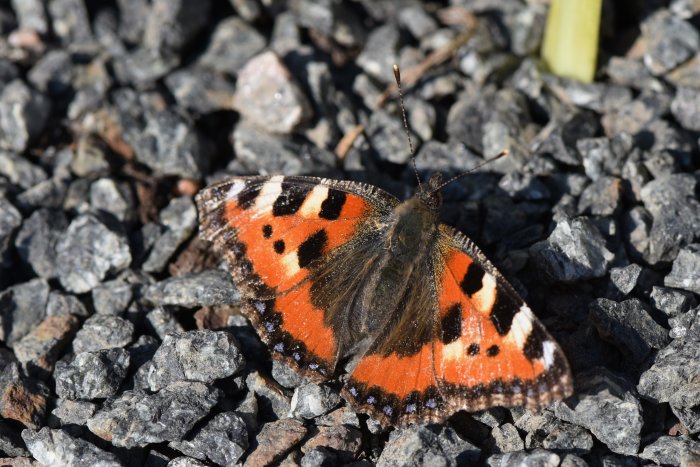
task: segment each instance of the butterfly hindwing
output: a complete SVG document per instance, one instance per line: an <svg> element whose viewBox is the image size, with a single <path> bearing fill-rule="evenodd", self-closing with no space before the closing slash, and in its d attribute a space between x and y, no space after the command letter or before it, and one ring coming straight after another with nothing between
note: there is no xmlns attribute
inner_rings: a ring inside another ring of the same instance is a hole
<svg viewBox="0 0 700 467"><path fill-rule="evenodd" d="M244 311L273 352L311 377L327 378L334 372L338 351L338 340L325 311L312 296L313 282L310 275L339 247L348 244L368 222L389 212L397 202L394 198L368 185L309 177L255 176L232 178L203 190L197 197L202 237L215 243L226 256L235 282L242 294Z"/></svg>

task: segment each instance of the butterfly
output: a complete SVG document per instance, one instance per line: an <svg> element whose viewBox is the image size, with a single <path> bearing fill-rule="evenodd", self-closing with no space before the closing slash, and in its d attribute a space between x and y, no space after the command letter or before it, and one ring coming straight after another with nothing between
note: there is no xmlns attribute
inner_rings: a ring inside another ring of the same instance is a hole
<svg viewBox="0 0 700 467"><path fill-rule="evenodd" d="M345 374L341 394L354 409L367 413L386 426L422 421L441 422L458 410L476 411L494 406L524 406L535 410L572 394L572 376L564 353L515 290L468 237L439 221L441 177L437 174L420 186L414 196L402 202L379 188L361 183L300 176L237 176L205 188L197 196L201 237L214 243L227 260L234 281L241 293L243 310L275 358L286 362L313 381L324 382Z"/></svg>

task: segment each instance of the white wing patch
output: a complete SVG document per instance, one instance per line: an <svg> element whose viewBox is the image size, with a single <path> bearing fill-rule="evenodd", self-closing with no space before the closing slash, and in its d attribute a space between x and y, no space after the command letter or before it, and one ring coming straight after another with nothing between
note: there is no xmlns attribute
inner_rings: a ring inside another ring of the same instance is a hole
<svg viewBox="0 0 700 467"><path fill-rule="evenodd" d="M533 329L533 325L534 317L529 307L525 304L523 304L515 315L509 332L504 339L514 345L519 349L522 350Z"/></svg>
<svg viewBox="0 0 700 467"><path fill-rule="evenodd" d="M543 354L542 359L545 369L549 369L553 365L554 361L554 354L556 350L556 344L553 342L548 340L543 343Z"/></svg>
<svg viewBox="0 0 700 467"><path fill-rule="evenodd" d="M284 256L282 259L282 263L284 267L287 277L292 277L300 271L299 262L298 256L296 251L292 251Z"/></svg>
<svg viewBox="0 0 700 467"><path fill-rule="evenodd" d="M233 200L237 198L239 194L247 185L245 181L241 180L235 180L229 189L226 196L227 200Z"/></svg>
<svg viewBox="0 0 700 467"><path fill-rule="evenodd" d="M495 277L487 273L482 277L482 288L471 297L474 301L478 310L486 314L490 313L496 300L496 285L497 285Z"/></svg>
<svg viewBox="0 0 700 467"><path fill-rule="evenodd" d="M255 200L255 207L256 215L258 216L272 211L274 199L275 201L282 192L282 182L285 176L279 175L273 177L267 182L262 185L262 189Z"/></svg>
<svg viewBox="0 0 700 467"><path fill-rule="evenodd" d="M321 211L322 204L328 197L329 191L328 187L321 185L316 185L306 198L299 211L303 217L317 217Z"/></svg>

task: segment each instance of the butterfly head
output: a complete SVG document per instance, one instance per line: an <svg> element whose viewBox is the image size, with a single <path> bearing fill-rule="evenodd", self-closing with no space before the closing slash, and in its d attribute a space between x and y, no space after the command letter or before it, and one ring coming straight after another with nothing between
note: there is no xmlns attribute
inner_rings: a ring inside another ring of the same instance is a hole
<svg viewBox="0 0 700 467"><path fill-rule="evenodd" d="M432 210L439 210L442 203L441 189L443 185L443 178L441 173L435 173L430 178L426 184L419 185L416 195L421 201L425 205Z"/></svg>

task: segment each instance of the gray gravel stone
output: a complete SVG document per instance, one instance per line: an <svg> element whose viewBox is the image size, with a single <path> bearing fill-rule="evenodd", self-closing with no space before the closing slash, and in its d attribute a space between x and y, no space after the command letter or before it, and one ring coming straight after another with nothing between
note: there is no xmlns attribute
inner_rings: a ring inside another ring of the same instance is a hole
<svg viewBox="0 0 700 467"><path fill-rule="evenodd" d="M619 178L604 176L596 180L584 190L579 199L578 208L578 213L596 216L613 216L621 209L621 200L623 193L623 187L622 182Z"/></svg>
<svg viewBox="0 0 700 467"><path fill-rule="evenodd" d="M336 159L334 154L310 144L299 143L279 135L271 135L258 128L253 124L243 121L236 125L232 135L236 159L227 167L227 171L246 173L258 173L267 175L281 173L288 175L300 175L315 171L328 171L335 166Z"/></svg>
<svg viewBox="0 0 700 467"><path fill-rule="evenodd" d="M223 331L198 330L167 335L153 358L148 375L148 382L151 390L155 392L177 381L197 381L207 383L233 375L245 366L245 362L237 341L230 333Z"/></svg>
<svg viewBox="0 0 700 467"><path fill-rule="evenodd" d="M153 329L156 334L161 340L165 339L168 334L184 332L184 328L182 326L177 320L173 313L162 307L158 306L148 313L146 317L147 321Z"/></svg>
<svg viewBox="0 0 700 467"><path fill-rule="evenodd" d="M639 363L645 359L652 349L662 349L669 341L668 330L656 323L650 314L647 305L636 298L618 302L601 298L590 305L591 312L590 319L602 338L609 341L621 351L625 358Z"/></svg>
<svg viewBox="0 0 700 467"><path fill-rule="evenodd" d="M637 285L643 269L637 264L631 264L624 267L611 268L610 273L610 279L616 290L624 296L630 294Z"/></svg>
<svg viewBox="0 0 700 467"><path fill-rule="evenodd" d="M328 449L323 447L317 447L305 453L300 463L300 467L321 467L337 465L339 464L338 456L335 453Z"/></svg>
<svg viewBox="0 0 700 467"><path fill-rule="evenodd" d="M208 464L186 456L181 456L183 457L178 457L173 459L167 463L167 467L208 467Z"/></svg>
<svg viewBox="0 0 700 467"><path fill-rule="evenodd" d="M180 106L199 114L206 114L219 110L232 110L235 87L233 81L222 73L198 67L177 70L165 77L165 84L173 95Z"/></svg>
<svg viewBox="0 0 700 467"><path fill-rule="evenodd" d="M246 425L240 417L231 411L218 414L214 417L192 436L186 440L178 442L171 442L169 446L178 450L182 453L200 460L208 459L218 465L235 465L248 448L248 437Z"/></svg>
<svg viewBox="0 0 700 467"><path fill-rule="evenodd" d="M267 51L249 60L239 73L234 98L234 107L248 120L268 132L286 134L290 133L299 125L311 116L311 107L307 98L282 61L272 51Z"/></svg>
<svg viewBox="0 0 700 467"><path fill-rule="evenodd" d="M64 46L69 46L76 49L88 47L93 43L93 38L90 26L90 22L86 6L81 0L53 0L47 4L53 31L61 40Z"/></svg>
<svg viewBox="0 0 700 467"><path fill-rule="evenodd" d="M32 68L28 74L28 80L36 89L53 97L60 97L70 91L72 86L72 76L73 72L71 58L70 54L65 50L52 50L42 57Z"/></svg>
<svg viewBox="0 0 700 467"><path fill-rule="evenodd" d="M692 244L680 250L677 257L673 262L673 266L671 271L664 279L664 285L689 291L700 295L700 244Z"/></svg>
<svg viewBox="0 0 700 467"><path fill-rule="evenodd" d="M136 159L153 170L155 174L163 176L178 176L184 178L199 179L208 167L208 147L200 134L195 128L190 120L170 109L160 109L149 103L146 96L139 97L134 91L122 88L112 95L118 110L118 117L124 133L124 139L134 149Z"/></svg>
<svg viewBox="0 0 700 467"><path fill-rule="evenodd" d="M655 308L663 312L669 316L676 316L685 313L697 304L697 302L691 293L686 292L664 287L653 286L650 297Z"/></svg>
<svg viewBox="0 0 700 467"><path fill-rule="evenodd" d="M531 452L523 451L501 454L496 454L491 456L486 460L486 464L490 467L527 466L540 467L558 466L562 465L560 456L552 452L541 449L536 449Z"/></svg>
<svg viewBox="0 0 700 467"><path fill-rule="evenodd" d="M335 391L327 386L310 383L301 386L295 389L291 402L290 416L297 418L311 419L323 415L336 407L341 401L339 394Z"/></svg>
<svg viewBox="0 0 700 467"><path fill-rule="evenodd" d="M408 30L415 39L420 39L434 32L438 29L438 23L427 13L423 7L416 5L400 9L397 19L400 25Z"/></svg>
<svg viewBox="0 0 700 467"><path fill-rule="evenodd" d="M98 408L98 404L93 402L87 401L64 399L58 399L52 412L53 416L60 420L61 425L77 425L82 426L86 424L88 419L89 419L94 415Z"/></svg>
<svg viewBox="0 0 700 467"><path fill-rule="evenodd" d="M207 24L211 8L210 0L194 2L183 0L155 0L151 3L146 22L143 38L143 44L148 48L159 52L165 56L175 55L183 49Z"/></svg>
<svg viewBox="0 0 700 467"><path fill-rule="evenodd" d="M637 391L644 397L656 403L662 403L669 402L676 393L694 380L700 372L700 361L697 357L700 351L700 344L694 340L686 338L681 346L670 346L660 351L654 358L651 367L640 375Z"/></svg>
<svg viewBox="0 0 700 467"><path fill-rule="evenodd" d="M205 417L220 398L220 390L208 387L199 382L178 382L151 395L138 390L126 391L107 404L93 417L88 422L88 427L93 433L117 446L129 448L167 441L181 441L198 421Z"/></svg>
<svg viewBox="0 0 700 467"><path fill-rule="evenodd" d="M249 60L265 48L266 40L258 31L239 18L235 17L229 17L218 23L212 35L207 49L198 61L201 66L222 73L237 74Z"/></svg>
<svg viewBox="0 0 700 467"><path fill-rule="evenodd" d="M700 106L700 92L695 89L687 87L681 87L677 89L675 97L671 104L671 110L676 120L685 128L695 131L700 131L700 112L697 111Z"/></svg>
<svg viewBox="0 0 700 467"><path fill-rule="evenodd" d="M25 220L15 240L15 246L22 260L29 264L38 276L47 279L56 278L56 246L59 239L68 226L68 220L62 211L53 209L41 209L34 212L29 218Z"/></svg>
<svg viewBox="0 0 700 467"><path fill-rule="evenodd" d="M119 467L123 465L114 454L103 450L83 439L73 437L62 430L45 427L38 431L27 429L22 432L22 437L33 457L43 465L59 465L69 467L90 467L94 466L105 467Z"/></svg>
<svg viewBox="0 0 700 467"><path fill-rule="evenodd" d="M27 450L25 444L16 428L5 422L0 422L0 449L5 457L15 458L14 460L16 463L18 457L30 457L31 455ZM28 464L27 467L34 467L34 465ZM8 462L7 460L3 459L3 462ZM19 467L19 463L14 465Z"/></svg>
<svg viewBox="0 0 700 467"><path fill-rule="evenodd" d="M494 445L499 452L510 452L523 450L525 447L524 443L516 427L510 423L506 423L496 427L492 430L490 435L493 440Z"/></svg>
<svg viewBox="0 0 700 467"><path fill-rule="evenodd" d="M70 314L81 317L88 317L88 311L80 300L73 295L67 294L57 291L51 291L49 295L48 302L46 308L47 316L58 316Z"/></svg>
<svg viewBox="0 0 700 467"><path fill-rule="evenodd" d="M7 200L3 197L0 196L0 268L4 267L8 259L10 252L10 248L16 231L22 224L22 217L19 211ZM0 282L0 286L3 286L2 282Z"/></svg>
<svg viewBox="0 0 700 467"><path fill-rule="evenodd" d="M577 375L577 390L573 397L561 402L555 402L553 406L555 414L558 418L586 428L592 432L595 437L605 444L615 453L633 455L637 453L641 442L641 430L644 421L642 415L642 407L633 390L625 380L600 367Z"/></svg>
<svg viewBox="0 0 700 467"><path fill-rule="evenodd" d="M90 177L103 175L108 173L110 167L107 158L107 148L103 141L91 134L87 134L79 137L75 155L71 160L70 167L72 173L80 177ZM81 184L86 193L80 196L80 202L87 204L89 193L89 180L85 178L74 181ZM74 184L70 187L75 189ZM70 200L70 190L68 196Z"/></svg>
<svg viewBox="0 0 700 467"><path fill-rule="evenodd" d="M44 128L50 111L50 101L42 94L30 88L20 80L15 80L4 86L0 94L0 148L18 152L22 152L27 148L32 139L38 136Z"/></svg>
<svg viewBox="0 0 700 467"><path fill-rule="evenodd" d="M147 287L144 292L143 299L147 302L156 306L175 305L190 308L226 304L233 304L238 302L241 297L231 281L230 274L220 270L208 270L203 272L170 278Z"/></svg>
<svg viewBox="0 0 700 467"><path fill-rule="evenodd" d="M257 371L252 371L246 378L245 382L247 388L257 396L259 411L264 419L282 419L288 417L291 406L290 400L281 388L275 382L264 377Z"/></svg>
<svg viewBox="0 0 700 467"><path fill-rule="evenodd" d="M145 272L161 272L172 256L183 243L191 237L195 230L197 225L197 211L191 197L184 197L175 198L159 213L160 223L163 229L162 233L156 241L148 257L142 267Z"/></svg>
<svg viewBox="0 0 700 467"><path fill-rule="evenodd" d="M404 164L409 161L411 155L408 146L406 133L401 120L385 111L381 110L372 113L366 128L366 133L370 141L371 146L378 155L381 160L397 164ZM415 145L417 142L417 136L412 132L412 140Z"/></svg>
<svg viewBox="0 0 700 467"><path fill-rule="evenodd" d="M40 167L36 165L26 158L11 152L0 151L0 175L3 175L13 183L24 189L28 189L46 180L47 178L46 172Z"/></svg>
<svg viewBox="0 0 700 467"><path fill-rule="evenodd" d="M662 8L644 20L641 25L642 34L647 41L647 50L644 56L644 62L648 69L655 75L660 75L674 68L689 59L700 50L700 34L690 23L668 12L668 10Z"/></svg>
<svg viewBox="0 0 700 467"><path fill-rule="evenodd" d="M57 363L54 374L57 393L59 397L67 399L102 399L110 397L116 394L128 371L130 358L129 352L120 348L102 350L80 353L69 363L61 361Z"/></svg>
<svg viewBox="0 0 700 467"><path fill-rule="evenodd" d="M654 218L650 234L649 255L648 260L653 264L660 261L672 261L677 256L679 249L692 242L700 228L700 202L695 195L698 183L697 179L692 174L673 174L650 182L641 189L641 198L646 208Z"/></svg>
<svg viewBox="0 0 700 467"><path fill-rule="evenodd" d="M299 387L305 382L305 378L296 371L287 363L273 359L272 364L271 377L282 386L289 389L294 389Z"/></svg>
<svg viewBox="0 0 700 467"><path fill-rule="evenodd" d="M112 214L115 218L122 222L130 223L135 219L136 213L134 209L135 204L132 192L127 184L122 182L118 182L110 178L101 178L91 184L89 194L91 207L95 210L102 211Z"/></svg>
<svg viewBox="0 0 700 467"><path fill-rule="evenodd" d="M47 17L43 2L40 0L12 0L11 3L18 20L20 29L33 30L40 34L44 34L48 32Z"/></svg>
<svg viewBox="0 0 700 467"><path fill-rule="evenodd" d="M34 279L27 282L10 287L0 293L0 341L11 347L27 334L46 317L46 308L50 289L48 283L43 279Z"/></svg>
<svg viewBox="0 0 700 467"><path fill-rule="evenodd" d="M57 245L57 273L59 280L65 289L74 293L86 293L99 284L109 274L114 274L128 267L131 261L131 254L129 247L128 240L118 227L108 225L95 215L85 214L74 219Z"/></svg>
<svg viewBox="0 0 700 467"><path fill-rule="evenodd" d="M692 452L696 453L700 453L700 442L692 439L686 436L680 436L676 437L670 436L661 436L653 442L645 447L639 455L642 458L664 465L683 465L682 461L684 454ZM693 464L684 464L689 467Z"/></svg>
<svg viewBox="0 0 700 467"><path fill-rule="evenodd" d="M394 64L398 62L397 46L399 39L399 31L395 24L386 24L373 30L370 34L361 53L357 58L356 62L367 74L381 82L388 83L392 83L394 78L391 70Z"/></svg>
<svg viewBox="0 0 700 467"><path fill-rule="evenodd" d="M432 428L420 426L411 426L393 431L377 462L377 467L391 467L433 465L456 466L476 462L480 455L480 450L469 442L461 439L453 429L448 427L438 427Z"/></svg>
<svg viewBox="0 0 700 467"><path fill-rule="evenodd" d="M613 254L607 249L602 235L590 220L586 218L564 219L557 223L556 227L547 240L534 244L530 249L530 253L534 262L550 281L561 282L572 282L604 276L614 258Z"/></svg>
<svg viewBox="0 0 700 467"><path fill-rule="evenodd" d="M122 318L115 316L98 314L92 316L86 320L82 327L77 333L73 343L73 349L75 353L87 352L108 349L125 347L133 340L134 330L134 325L130 322Z"/></svg>
<svg viewBox="0 0 700 467"><path fill-rule="evenodd" d="M92 297L93 305L97 314L103 314L117 316L121 316L132 301L134 294L135 286L120 278L111 281L107 281L92 289Z"/></svg>
<svg viewBox="0 0 700 467"><path fill-rule="evenodd" d="M582 427L568 423L555 417L550 410L535 414L524 410L522 415L515 422L516 427L526 432L524 447L528 449L540 448L573 452L586 452L590 450L594 443L593 437L588 430Z"/></svg>

